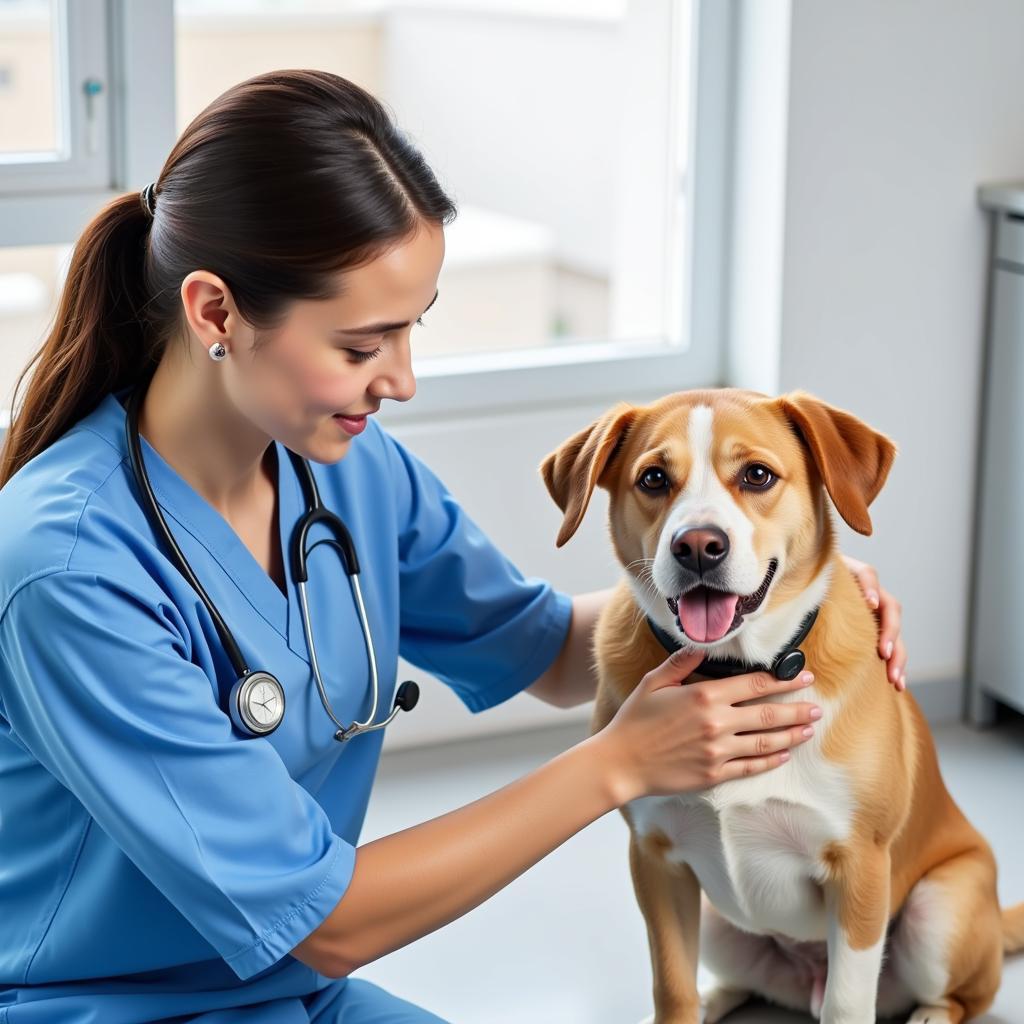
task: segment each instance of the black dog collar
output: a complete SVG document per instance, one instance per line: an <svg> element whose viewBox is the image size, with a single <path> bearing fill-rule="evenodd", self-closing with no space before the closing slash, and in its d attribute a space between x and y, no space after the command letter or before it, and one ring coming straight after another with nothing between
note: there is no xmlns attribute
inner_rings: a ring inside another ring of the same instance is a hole
<svg viewBox="0 0 1024 1024"><path fill-rule="evenodd" d="M748 664L735 659L713 660L706 659L693 671L715 678L724 678L756 671L769 671L776 679L787 680L795 678L804 668L805 658L798 646L804 641L817 618L819 608L815 607L806 615L795 635L776 655L771 664ZM673 653L683 646L656 624L651 618L646 619L652 633L666 651Z"/></svg>

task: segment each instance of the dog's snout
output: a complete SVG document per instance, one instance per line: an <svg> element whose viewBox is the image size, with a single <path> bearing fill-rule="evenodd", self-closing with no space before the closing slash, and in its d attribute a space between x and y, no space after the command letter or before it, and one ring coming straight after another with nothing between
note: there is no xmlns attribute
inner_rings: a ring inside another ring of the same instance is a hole
<svg viewBox="0 0 1024 1024"><path fill-rule="evenodd" d="M702 576L721 564L729 552L729 542L727 534L720 528L708 525L698 527L682 528L672 537L671 552L682 567L698 576Z"/></svg>

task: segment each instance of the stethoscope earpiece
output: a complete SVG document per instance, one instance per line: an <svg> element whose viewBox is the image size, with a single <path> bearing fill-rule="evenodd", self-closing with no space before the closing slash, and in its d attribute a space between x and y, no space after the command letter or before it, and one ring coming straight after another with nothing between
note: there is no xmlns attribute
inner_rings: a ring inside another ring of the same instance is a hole
<svg viewBox="0 0 1024 1024"><path fill-rule="evenodd" d="M298 588L301 611L313 675L325 710L338 728L333 737L341 742L360 734L385 728L401 710L410 711L419 701L419 687L412 681L404 681L398 689L393 708L388 718L376 723L379 688L376 659L358 579L360 568L353 541L343 521L322 505L314 476L307 460L286 448L301 480L307 508L294 527L290 543L292 574ZM320 675L313 638L306 595L308 554L320 544L328 544L338 550L350 582L370 665L373 695L372 707L366 723L357 721L346 727L334 716ZM127 400L126 438L134 475L152 523L165 540L178 568L197 592L210 614L237 677L229 696L229 714L234 725L249 738L267 736L281 724L285 709L285 692L279 680L269 672L249 670L228 626L199 582L169 529L154 495L143 460L138 427L139 410L146 388L145 383L132 391ZM307 548L306 540L311 527L320 522L335 536L318 540Z"/></svg>

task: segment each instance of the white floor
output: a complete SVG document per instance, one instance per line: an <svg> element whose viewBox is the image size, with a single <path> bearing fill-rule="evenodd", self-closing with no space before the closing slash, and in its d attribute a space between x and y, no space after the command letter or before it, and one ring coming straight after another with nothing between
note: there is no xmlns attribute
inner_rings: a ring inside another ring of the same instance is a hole
<svg viewBox="0 0 1024 1024"><path fill-rule="evenodd" d="M649 960L643 921L634 899L627 861L628 831L618 811L594 822L478 908L444 928L363 968L358 974L456 1024L636 1024L652 1012ZM468 803L521 776L587 735L584 724L518 735L391 753L383 760L361 839L362 843L427 820ZM944 776L953 796L994 847L1000 866L1000 894L1004 904L1024 899L1024 831L1020 795L1024 772L1024 722L1014 719L982 733L955 723L934 728ZM1024 954L1007 963L1000 995L991 1011L978 1020L987 1024L1024 1023ZM813 1018L750 1003L727 1018L730 1024L805 1024ZM697 981L702 988L710 979L702 966Z"/></svg>

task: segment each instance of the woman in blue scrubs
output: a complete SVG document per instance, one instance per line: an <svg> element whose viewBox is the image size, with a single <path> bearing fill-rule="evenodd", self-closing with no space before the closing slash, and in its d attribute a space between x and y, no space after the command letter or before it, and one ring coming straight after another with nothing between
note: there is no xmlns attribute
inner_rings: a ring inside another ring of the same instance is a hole
<svg viewBox="0 0 1024 1024"><path fill-rule="evenodd" d="M381 718L392 705L399 653L439 677L476 713L527 689L561 707L593 696L588 642L608 591L572 598L537 578L525 579L463 512L439 479L371 418L384 401L413 398L409 332L433 302L453 206L422 159L371 95L335 75L283 70L248 80L221 96L185 130L152 188L111 202L79 238L55 322L4 445L0 499L0 1024L138 1024L155 1021L392 1024L441 1019L349 973L462 915L614 805L610 771L589 740L488 798L415 828L357 847L384 732L378 729L339 743L311 678L311 662L288 554L289 534L306 506L290 450L309 458L324 504L347 523L362 565L363 595L379 673ZM236 675L207 608L173 561L141 498L125 437L126 402L138 384L146 384L139 425L144 465L169 528L197 577L228 624L248 665L274 673L286 694L286 714L276 731L256 738L239 733L226 709ZM311 625L324 684L340 721L366 720L371 706L370 665L347 577L335 555L323 548L308 560ZM865 587L875 589L894 682L903 685L898 607L866 566L850 561ZM700 716L681 702L676 772L689 763ZM683 679L695 661L663 667Z"/></svg>

